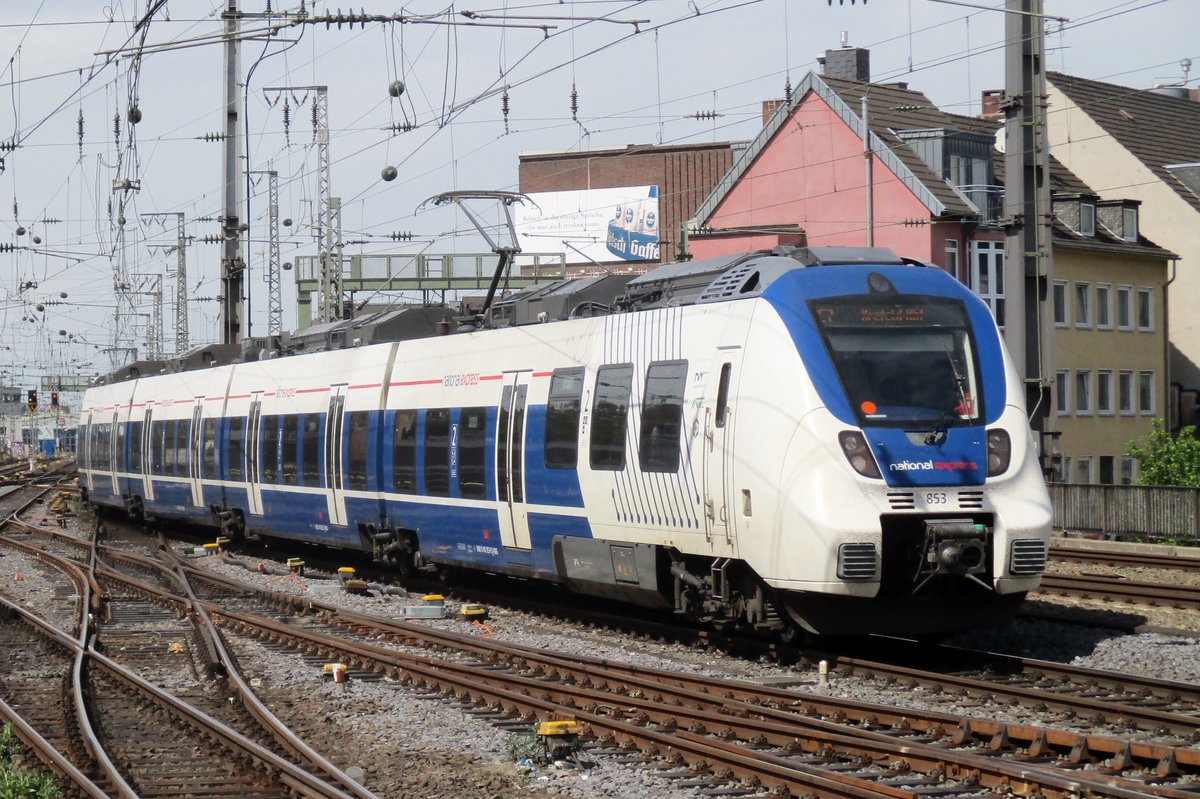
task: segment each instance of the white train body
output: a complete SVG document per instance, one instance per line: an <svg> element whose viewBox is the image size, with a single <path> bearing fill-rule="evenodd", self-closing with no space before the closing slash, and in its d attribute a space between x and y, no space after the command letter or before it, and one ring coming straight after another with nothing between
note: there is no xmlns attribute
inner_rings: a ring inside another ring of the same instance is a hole
<svg viewBox="0 0 1200 799"><path fill-rule="evenodd" d="M627 311L222 365L98 385L86 394L81 426L81 474L91 501L156 517L218 525L227 534L294 539L369 552L404 569L424 565L472 568L558 582L573 590L665 608L708 621L777 631L793 623L819 633L940 633L1003 621L1040 579L1052 515L1025 416L1020 386L985 305L941 271L891 262L873 252L880 264L805 265L791 256L767 253L662 268L630 283ZM912 400L895 400L895 377L912 379ZM699 294L681 291L691 276Z"/></svg>

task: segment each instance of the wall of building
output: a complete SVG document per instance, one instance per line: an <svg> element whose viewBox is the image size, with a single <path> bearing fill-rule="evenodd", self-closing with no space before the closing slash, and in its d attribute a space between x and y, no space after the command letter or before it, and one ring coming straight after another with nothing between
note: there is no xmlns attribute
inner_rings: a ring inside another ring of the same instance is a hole
<svg viewBox="0 0 1200 799"><path fill-rule="evenodd" d="M1180 255L1175 278L1169 289L1169 332L1172 350L1170 369L1170 379L1188 389L1200 389L1200 305L1195 301L1200 294L1200 238L1195 233L1200 221L1200 214L1109 135L1065 95L1050 84L1049 88L1049 138L1053 155L1088 184L1103 198L1126 198L1142 200L1138 221L1142 233L1157 244Z"/></svg>
<svg viewBox="0 0 1200 799"><path fill-rule="evenodd" d="M519 164L519 190L525 193L650 185L658 185L662 263L674 261L677 252L680 223L693 217L697 208L731 167L734 159L733 145L728 142L663 147L631 145L627 148L572 152L521 153Z"/></svg>
<svg viewBox="0 0 1200 799"><path fill-rule="evenodd" d="M1100 481L1101 458L1113 458L1113 482L1121 483L1121 462L1127 441L1144 439L1154 418L1163 418L1166 401L1166 332L1163 322L1163 286L1168 276L1165 260L1132 257L1057 246L1054 252L1054 281L1065 285L1066 319L1055 323L1055 385L1052 394L1056 404L1051 414L1052 428L1062 433L1053 453L1069 460L1063 477L1070 482L1085 482L1080 459L1091 459L1091 482ZM1150 330L1139 329L1137 314L1138 289L1151 289L1153 299ZM1118 315L1118 289L1128 287L1133 305L1132 324L1123 330ZM1078 379L1084 373L1091 391L1088 411L1078 410ZM1141 374L1153 373L1152 408L1140 401ZM1121 407L1120 386L1122 372L1130 376L1132 392L1127 410ZM1111 396L1106 410L1100 398L1101 372L1110 374ZM1086 292L1089 305L1087 322L1081 322L1077 293L1080 289ZM1103 320L1100 304L1106 292L1109 306L1107 325ZM1066 412L1059 410L1060 396L1066 401ZM1065 395L1061 379L1066 376Z"/></svg>
<svg viewBox="0 0 1200 799"><path fill-rule="evenodd" d="M711 218L700 222L714 228L774 224L793 224L804 228L809 246L863 246L866 242L865 214L866 196L865 167L861 140L819 96L812 92L798 104L788 124L784 125L728 194ZM930 261L933 252L929 225L904 225L905 220L929 220L929 211L876 157L873 165L875 244L909 257Z"/></svg>

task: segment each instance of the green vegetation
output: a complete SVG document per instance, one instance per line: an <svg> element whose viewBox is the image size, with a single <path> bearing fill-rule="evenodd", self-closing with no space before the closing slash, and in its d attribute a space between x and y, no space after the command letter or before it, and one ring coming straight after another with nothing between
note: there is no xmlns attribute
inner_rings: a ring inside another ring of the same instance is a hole
<svg viewBox="0 0 1200 799"><path fill-rule="evenodd" d="M546 755L544 747L541 741L534 732L522 734L511 733L506 736L505 743L505 753L508 759L518 763L524 760L540 765L546 763Z"/></svg>
<svg viewBox="0 0 1200 799"><path fill-rule="evenodd" d="M1133 441L1127 442L1125 449L1127 454L1137 459L1140 468L1139 485L1200 487L1200 441L1196 437L1196 426L1187 426L1181 429L1177 437L1173 438L1165 429L1161 420L1155 419L1143 446Z"/></svg>
<svg viewBox="0 0 1200 799"><path fill-rule="evenodd" d="M11 725L6 724L0 732L0 799L60 799L61 795L52 776L45 774L37 774L15 768L13 763L21 748L21 744L13 730Z"/></svg>

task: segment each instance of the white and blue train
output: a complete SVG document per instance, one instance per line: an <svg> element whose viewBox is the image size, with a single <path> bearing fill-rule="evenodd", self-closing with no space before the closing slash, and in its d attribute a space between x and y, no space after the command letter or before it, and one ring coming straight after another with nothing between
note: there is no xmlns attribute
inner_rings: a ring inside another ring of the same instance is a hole
<svg viewBox="0 0 1200 799"><path fill-rule="evenodd" d="M131 368L86 392L80 427L80 471L90 501L139 515L217 525L225 535L292 539L367 552L399 569L475 569L558 583L575 592L665 609L715 625L772 632L938 634L999 623L1010 617L1044 570L1052 512L1027 421L1020 384L986 304L941 270L903 261L886 250L783 249L660 266L643 276L581 279L530 290L495 305L485 324L453 332L418 308L406 317L430 322L391 341L361 324L323 331L323 350L202 365L163 364L153 376Z"/></svg>

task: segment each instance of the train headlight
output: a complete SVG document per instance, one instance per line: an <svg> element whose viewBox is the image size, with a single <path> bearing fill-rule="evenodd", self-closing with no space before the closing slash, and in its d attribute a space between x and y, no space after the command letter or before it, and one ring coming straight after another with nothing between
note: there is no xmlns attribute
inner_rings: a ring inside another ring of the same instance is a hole
<svg viewBox="0 0 1200 799"><path fill-rule="evenodd" d="M987 432L987 476L992 477L1002 474L1008 469L1011 455L1011 442L1008 432L1002 429L994 429Z"/></svg>
<svg viewBox="0 0 1200 799"><path fill-rule="evenodd" d="M855 471L861 475L871 478L881 478L881 473L862 433L858 431L842 431L838 437L839 443L847 460Z"/></svg>

